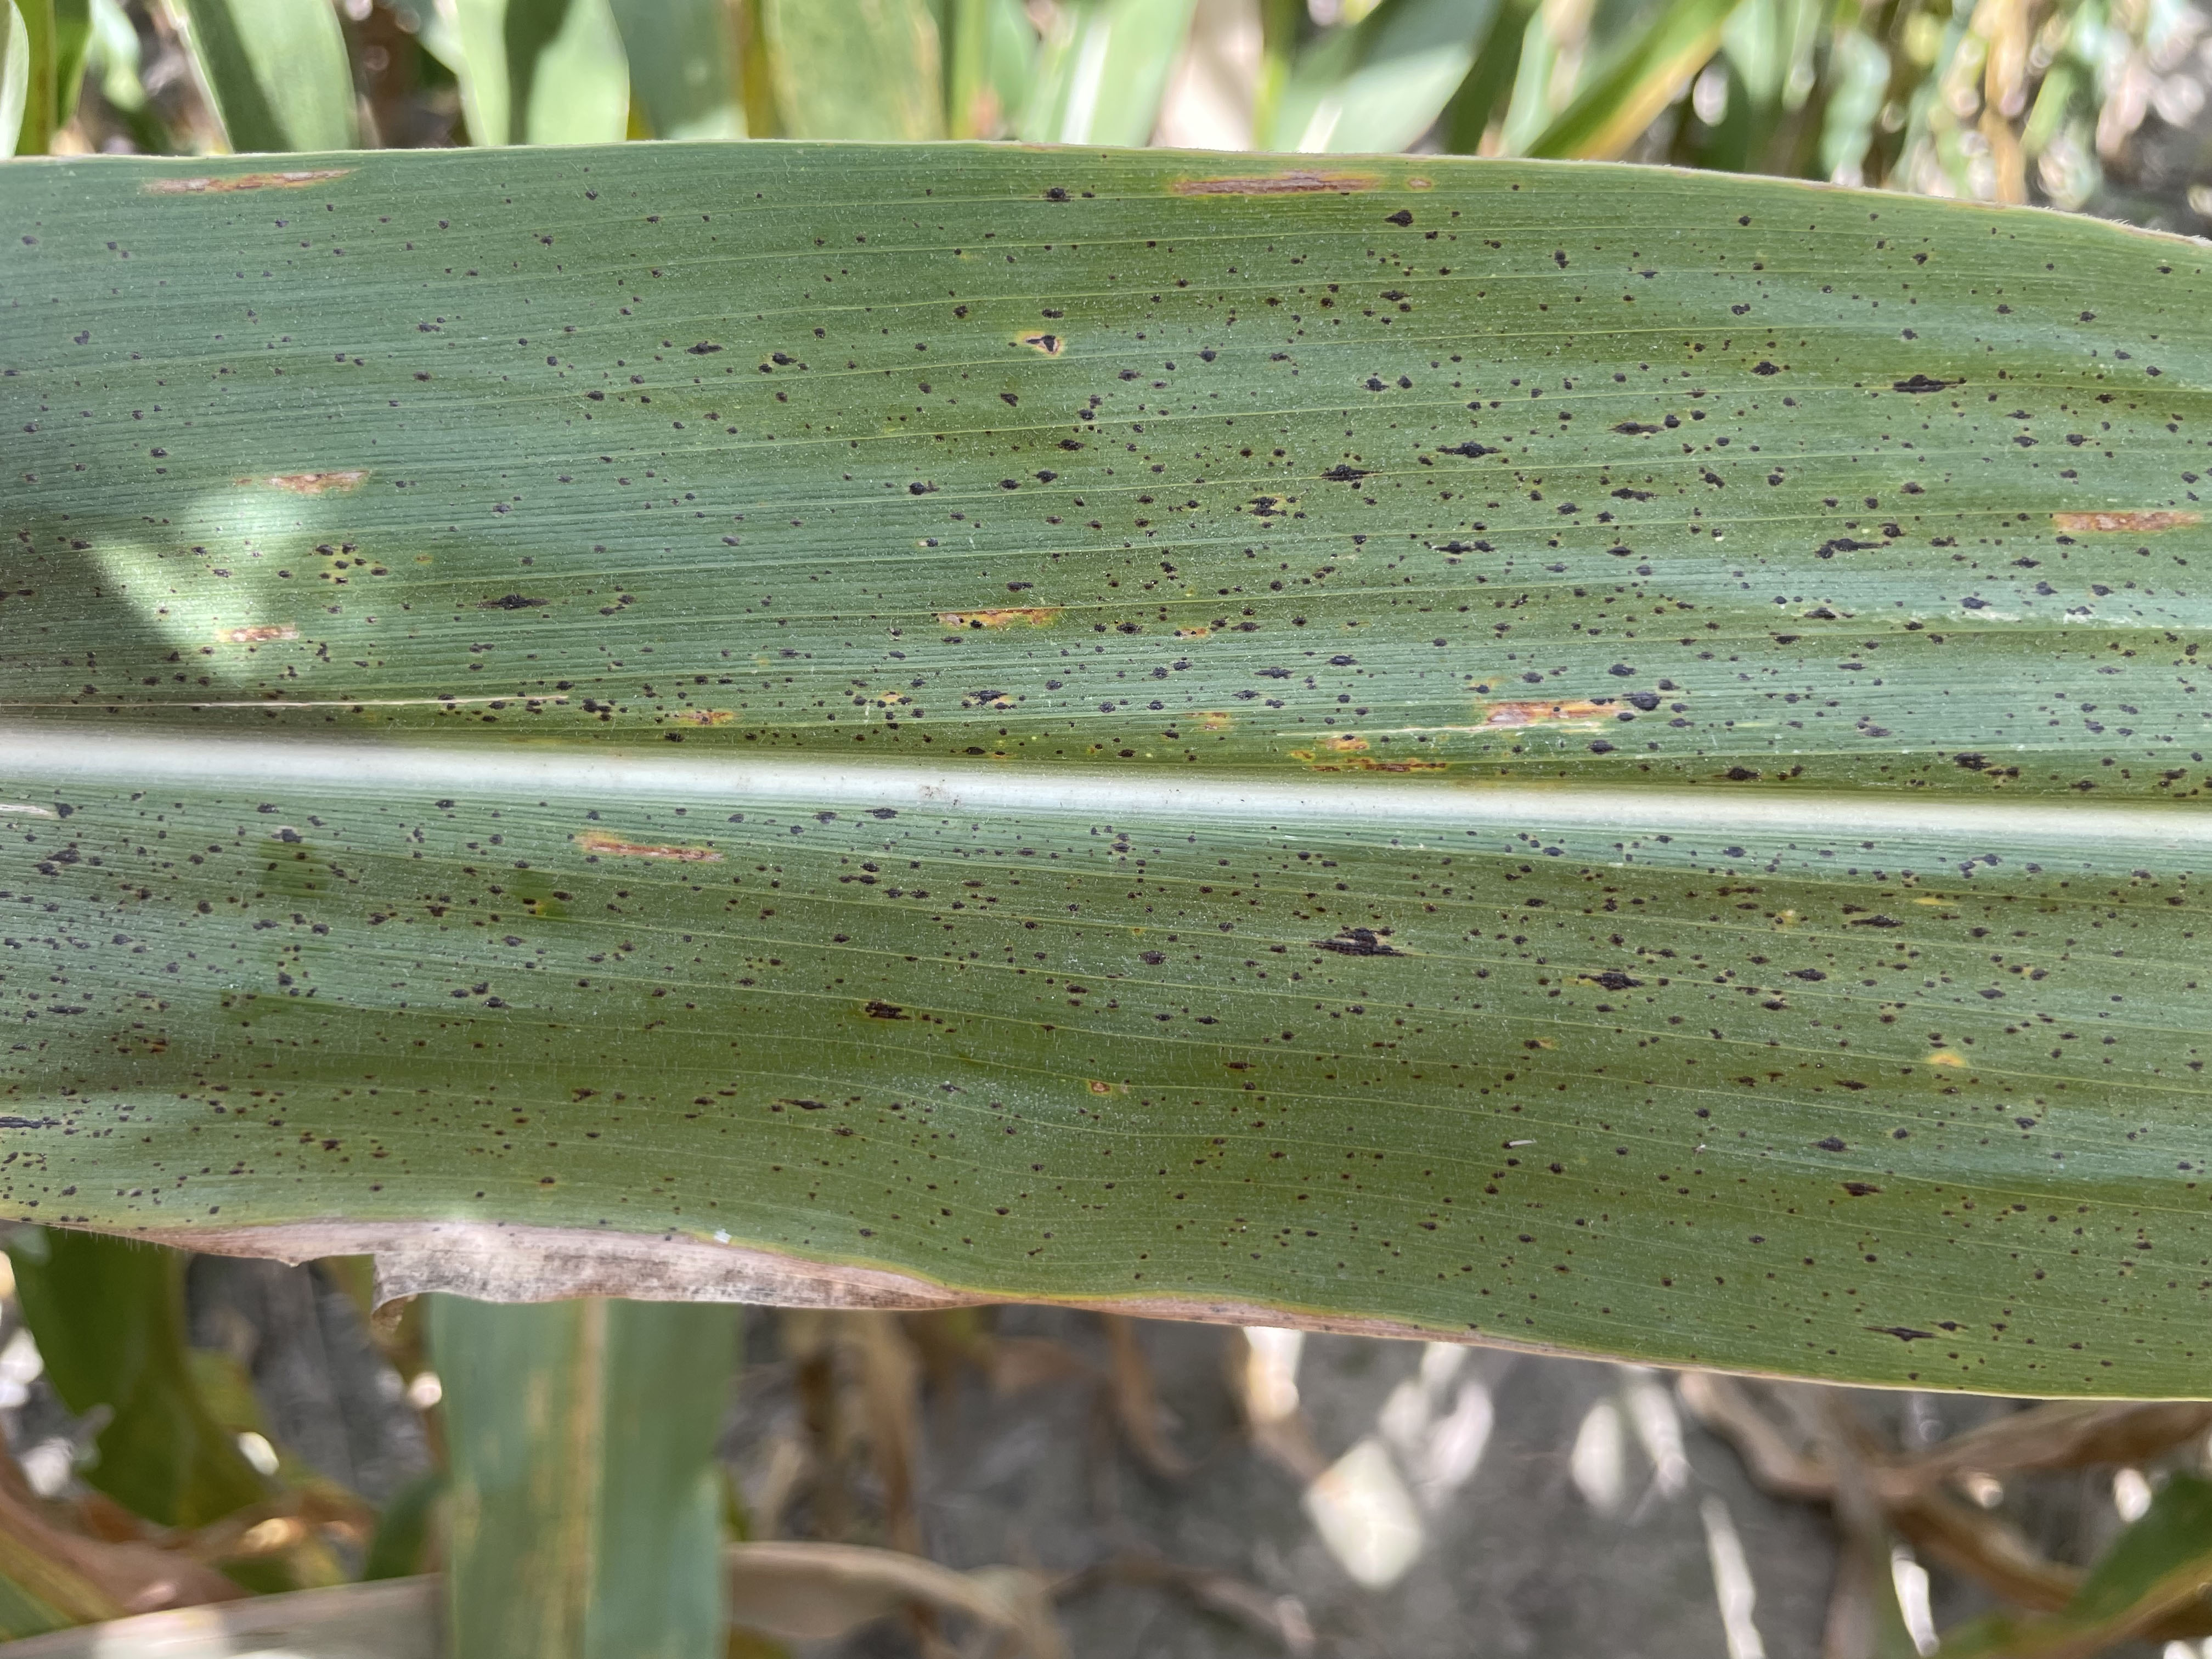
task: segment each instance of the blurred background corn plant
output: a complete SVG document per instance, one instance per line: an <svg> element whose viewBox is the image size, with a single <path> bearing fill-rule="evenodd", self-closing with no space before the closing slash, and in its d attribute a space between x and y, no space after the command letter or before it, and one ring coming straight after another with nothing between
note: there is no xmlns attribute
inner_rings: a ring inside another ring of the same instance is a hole
<svg viewBox="0 0 2212 1659"><path fill-rule="evenodd" d="M368 1264L235 1262L25 1227L9 1243L0 1344L0 1633L35 1656L659 1654L1584 1651L1889 1654L1946 1654L2212 1653L2203 1589L2212 1578L2212 1407L2042 1406L1762 1384L1420 1345L1158 1326L1059 1310L787 1314L600 1301L498 1309L441 1297L372 1314ZM2187 0L0 0L0 143L19 155L183 154L667 139L990 139L1337 154L1400 150L1655 162L2077 210L2190 232L2212 220L2208 19Z"/></svg>
<svg viewBox="0 0 2212 1659"><path fill-rule="evenodd" d="M775 137L893 140L972 138L1335 154L1401 150L1635 161L1814 179L2008 204L2037 203L2192 232L2212 215L2205 15L2186 0L9 0L0 122L21 153L167 153Z"/></svg>

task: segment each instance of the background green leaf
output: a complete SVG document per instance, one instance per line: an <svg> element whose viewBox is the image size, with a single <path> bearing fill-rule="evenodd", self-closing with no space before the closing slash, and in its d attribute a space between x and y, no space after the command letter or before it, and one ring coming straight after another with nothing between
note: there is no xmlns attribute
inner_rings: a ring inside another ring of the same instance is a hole
<svg viewBox="0 0 2212 1659"><path fill-rule="evenodd" d="M197 1527L264 1497L263 1484L208 1412L193 1383L182 1335L182 1255L173 1250L66 1230L18 1230L8 1243L24 1317L39 1345L47 1376L70 1410L82 1415L102 1407L112 1414L96 1437L98 1460L82 1473L88 1481L137 1514L167 1526ZM82 1317L87 1308L100 1310L97 1320Z"/></svg>
<svg viewBox="0 0 2212 1659"><path fill-rule="evenodd" d="M1271 127L1262 137L1262 149L1344 153L1403 149L1426 131L1468 76L1480 46L1491 33L1502 11L1497 0L1387 0L1354 27L1327 35L1305 54L1291 74Z"/></svg>
<svg viewBox="0 0 2212 1659"><path fill-rule="evenodd" d="M1038 51L1038 38L1018 0L947 0L951 38L946 65L947 133L953 137L985 138L1000 136L1025 104Z"/></svg>
<svg viewBox="0 0 2212 1659"><path fill-rule="evenodd" d="M291 0L175 0L192 58L216 104L232 148L241 152L339 149L357 143L353 80L336 12L330 5Z"/></svg>
<svg viewBox="0 0 2212 1659"><path fill-rule="evenodd" d="M784 131L793 137L907 140L941 138L945 119L938 26L927 0L844 0L831 5L815 0L761 0L761 13Z"/></svg>
<svg viewBox="0 0 2212 1659"><path fill-rule="evenodd" d="M1177 52L1189 29L1194 0L1066 0L1043 43L1028 106L1020 120L1020 137L1032 141L1077 144L1141 145L1151 138Z"/></svg>
<svg viewBox="0 0 2212 1659"><path fill-rule="evenodd" d="M722 1651L720 1474L713 1457L736 1359L737 1319L729 1309L598 1299L503 1307L441 1296L431 1302L429 1342L442 1379L451 1474L447 1548L448 1641L458 1652L522 1659L706 1659Z"/></svg>
<svg viewBox="0 0 2212 1659"><path fill-rule="evenodd" d="M609 0L453 0L461 86L470 134L480 144L566 145L609 142L621 138L627 129L630 73Z"/></svg>
<svg viewBox="0 0 2212 1659"><path fill-rule="evenodd" d="M30 56L27 30L17 9L17 0L0 0L0 159L15 154L24 118L28 89Z"/></svg>
<svg viewBox="0 0 2212 1659"><path fill-rule="evenodd" d="M733 9L726 0L611 0L627 58L634 93L653 137L672 140L741 139L747 137Z"/></svg>
<svg viewBox="0 0 2212 1659"><path fill-rule="evenodd" d="M1585 82L1572 100L1528 147L1527 153L1536 156L1608 159L1622 155L1699 67L1710 58L1740 0L1664 0L1652 16L1617 48L1606 65Z"/></svg>

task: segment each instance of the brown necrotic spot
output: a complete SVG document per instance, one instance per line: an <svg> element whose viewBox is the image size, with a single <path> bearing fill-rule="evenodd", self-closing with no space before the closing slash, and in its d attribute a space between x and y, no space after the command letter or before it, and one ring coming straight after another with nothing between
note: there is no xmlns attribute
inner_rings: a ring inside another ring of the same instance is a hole
<svg viewBox="0 0 2212 1659"><path fill-rule="evenodd" d="M671 717L677 720L702 726L719 726L729 724L737 718L733 710L695 708L675 711Z"/></svg>
<svg viewBox="0 0 2212 1659"><path fill-rule="evenodd" d="M1389 929L1374 930L1364 927L1350 927L1340 930L1337 938L1315 942L1317 948L1347 956L1372 957L1395 957L1406 954L1388 943Z"/></svg>
<svg viewBox="0 0 2212 1659"><path fill-rule="evenodd" d="M300 637L299 629L291 623L264 623L217 629L216 638L222 643L248 644L282 640L294 640Z"/></svg>
<svg viewBox="0 0 2212 1659"><path fill-rule="evenodd" d="M723 856L720 852L703 847L630 842L601 831L584 831L574 837L575 843L586 853L604 855L659 859L694 862L720 861Z"/></svg>
<svg viewBox="0 0 2212 1659"><path fill-rule="evenodd" d="M291 493L313 495L356 489L369 477L368 470L357 468L240 477L233 480L239 486L260 486Z"/></svg>
<svg viewBox="0 0 2212 1659"><path fill-rule="evenodd" d="M1066 344L1066 336L1048 332L1030 332L1016 336L1015 343L1051 356L1061 355Z"/></svg>
<svg viewBox="0 0 2212 1659"><path fill-rule="evenodd" d="M2200 525L2203 520L2198 512L2182 510L2150 510L2143 511L2095 511L2053 513L2051 521L2057 531L2071 533L2099 532L2153 533Z"/></svg>
<svg viewBox="0 0 2212 1659"><path fill-rule="evenodd" d="M1188 196L1236 195L1269 195L1295 193L1351 192L1379 189L1382 181L1374 174L1336 172L1326 173L1296 169L1263 176L1182 179L1170 185L1173 193Z"/></svg>
<svg viewBox="0 0 2212 1659"><path fill-rule="evenodd" d="M347 175L351 168L329 168L149 180L143 187L146 193L159 194L224 193L264 189L299 188Z"/></svg>
<svg viewBox="0 0 2212 1659"><path fill-rule="evenodd" d="M945 626L979 629L1000 628L1018 625L1044 627L1055 623L1062 613L1060 607L1026 607L938 613L938 620Z"/></svg>

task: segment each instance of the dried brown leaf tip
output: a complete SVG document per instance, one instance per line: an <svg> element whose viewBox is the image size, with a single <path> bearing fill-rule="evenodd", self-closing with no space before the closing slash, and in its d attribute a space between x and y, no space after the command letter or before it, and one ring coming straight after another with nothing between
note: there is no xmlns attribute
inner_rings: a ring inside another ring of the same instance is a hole
<svg viewBox="0 0 2212 1659"><path fill-rule="evenodd" d="M2200 513L2185 510L2151 510L2141 511L2055 512L2051 516L2054 527L2060 532L2072 533L2154 533L2197 526L2203 522Z"/></svg>
<svg viewBox="0 0 2212 1659"><path fill-rule="evenodd" d="M1609 702L1578 699L1564 701L1530 700L1505 702L1491 705L1486 712L1482 724L1492 727L1515 727L1548 723L1573 723L1601 720L1613 712Z"/></svg>
<svg viewBox="0 0 2212 1659"><path fill-rule="evenodd" d="M1344 194L1380 188L1381 179L1372 173L1322 173L1298 168L1271 175L1176 180L1170 187L1174 194L1188 196L1248 195L1336 192Z"/></svg>
<svg viewBox="0 0 2212 1659"><path fill-rule="evenodd" d="M575 843L586 853L599 855L659 859L690 862L720 862L723 854L711 848L694 846L631 842L601 831L586 831L574 836Z"/></svg>
<svg viewBox="0 0 2212 1659"><path fill-rule="evenodd" d="M171 195L234 192L265 189L298 188L347 175L350 167L278 172L264 172L240 174L155 179L144 185L145 193Z"/></svg>
<svg viewBox="0 0 2212 1659"><path fill-rule="evenodd" d="M295 494L311 495L349 492L360 487L369 476L368 470L357 468L240 477L233 480L235 485L264 487Z"/></svg>
<svg viewBox="0 0 2212 1659"><path fill-rule="evenodd" d="M938 613L938 620L945 626L974 629L990 629L1019 625L1035 627L1050 626L1062 615L1060 607L1028 607Z"/></svg>
<svg viewBox="0 0 2212 1659"><path fill-rule="evenodd" d="M252 644L269 641L295 640L301 636L298 629L291 623L263 623L217 629L216 637L219 642L233 644Z"/></svg>
<svg viewBox="0 0 2212 1659"><path fill-rule="evenodd" d="M1015 343L1030 348L1048 356L1056 356L1062 354L1066 345L1066 338L1064 335L1042 331L1026 333L1018 336Z"/></svg>

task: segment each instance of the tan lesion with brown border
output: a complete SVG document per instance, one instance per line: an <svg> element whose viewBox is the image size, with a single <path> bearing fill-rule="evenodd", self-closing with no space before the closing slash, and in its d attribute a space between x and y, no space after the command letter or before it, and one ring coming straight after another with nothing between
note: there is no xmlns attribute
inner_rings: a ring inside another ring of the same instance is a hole
<svg viewBox="0 0 2212 1659"><path fill-rule="evenodd" d="M1308 169L1291 169L1279 173L1251 176L1179 179L1170 185L1171 193L1185 196L1263 196L1285 194L1351 193L1381 189L1383 181L1373 173L1337 172L1323 173Z"/></svg>
<svg viewBox="0 0 2212 1659"><path fill-rule="evenodd" d="M154 179L143 185L144 193L167 195L235 192L266 189L295 189L346 176L352 168L327 168Z"/></svg>
<svg viewBox="0 0 2212 1659"><path fill-rule="evenodd" d="M263 487L294 494L310 495L349 492L360 487L370 475L367 468L356 468L239 477L232 481L240 487Z"/></svg>
<svg viewBox="0 0 2212 1659"><path fill-rule="evenodd" d="M2051 520L2055 529L2067 533L2156 533L2201 525L2203 515L2194 511L2159 509L2139 511L2073 511L2052 513Z"/></svg>
<svg viewBox="0 0 2212 1659"><path fill-rule="evenodd" d="M1063 612L1060 607L1047 606L995 609L937 613L937 620L945 626L974 629L992 629L1018 625L1044 628L1056 622Z"/></svg>
<svg viewBox="0 0 2212 1659"><path fill-rule="evenodd" d="M713 848L694 846L633 842L601 831L581 832L574 838L576 845L586 853L608 856L635 857L691 862L720 862L724 855Z"/></svg>
<svg viewBox="0 0 2212 1659"><path fill-rule="evenodd" d="M1548 700L1536 699L1503 702L1489 705L1484 712L1482 725L1486 727L1518 727L1549 724L1585 724L1606 720L1616 712L1613 700Z"/></svg>

